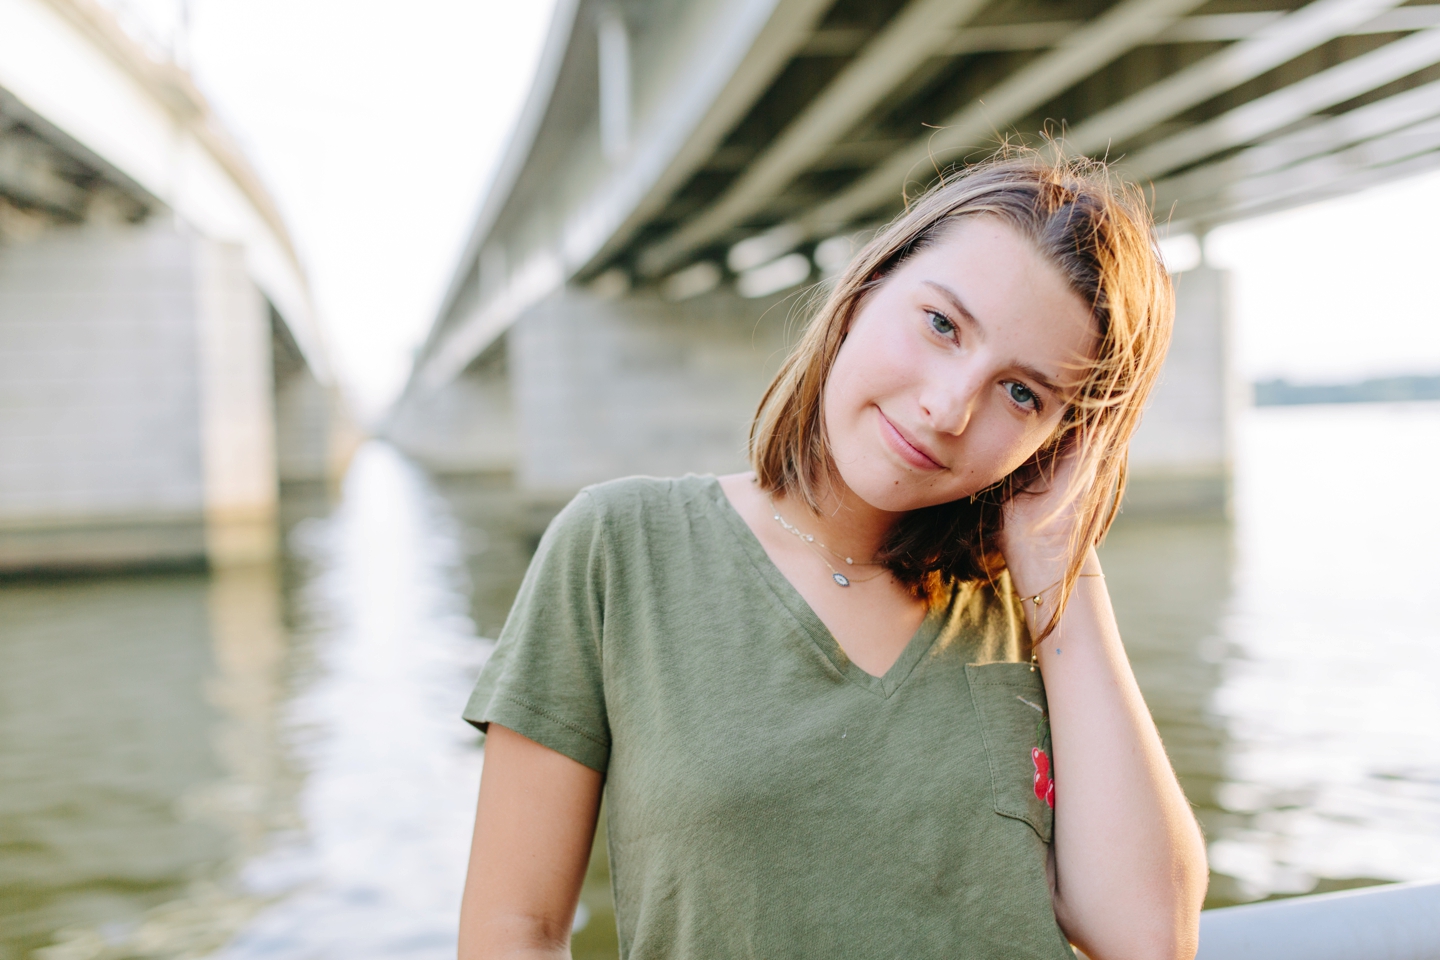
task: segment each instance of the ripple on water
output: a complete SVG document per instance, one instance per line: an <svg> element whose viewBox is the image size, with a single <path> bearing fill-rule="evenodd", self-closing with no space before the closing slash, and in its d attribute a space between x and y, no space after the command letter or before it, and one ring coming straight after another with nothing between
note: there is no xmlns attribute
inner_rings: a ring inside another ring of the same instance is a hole
<svg viewBox="0 0 1440 960"><path fill-rule="evenodd" d="M1103 553L1117 611L1142 687L1210 842L1212 905L1394 880L1440 877L1440 628L1432 615L1440 599L1440 505L1430 493L1440 469L1440 403L1266 408L1246 411L1238 424L1234 527L1121 522Z"/></svg>

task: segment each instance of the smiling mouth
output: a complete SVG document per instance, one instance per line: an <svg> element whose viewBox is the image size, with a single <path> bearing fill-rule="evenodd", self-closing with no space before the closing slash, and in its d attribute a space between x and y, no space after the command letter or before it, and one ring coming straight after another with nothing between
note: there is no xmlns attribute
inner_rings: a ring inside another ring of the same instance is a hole
<svg viewBox="0 0 1440 960"><path fill-rule="evenodd" d="M942 470L946 468L931 456L913 440L908 437L877 407L881 424L881 431L888 444L906 463L920 470Z"/></svg>

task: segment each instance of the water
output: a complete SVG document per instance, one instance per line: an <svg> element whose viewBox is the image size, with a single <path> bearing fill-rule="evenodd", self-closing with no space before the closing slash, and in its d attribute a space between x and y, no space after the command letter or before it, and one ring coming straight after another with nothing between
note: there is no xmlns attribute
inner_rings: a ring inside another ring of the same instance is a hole
<svg viewBox="0 0 1440 960"><path fill-rule="evenodd" d="M0 644L7 664L0 687L0 956L59 960L135 957L453 957L455 920L480 761L477 738L456 716L487 650L471 621L466 553L485 528L464 529L424 477L387 448L372 444L358 455L338 505L313 495L287 499L285 567L196 574L21 582L0 586ZM490 589L514 590L513 574Z"/></svg>
<svg viewBox="0 0 1440 960"><path fill-rule="evenodd" d="M457 714L553 506L531 504L497 478L427 477L382 444L362 448L341 492L287 490L284 560L277 568L2 582L0 593L0 959L453 957L455 920L482 752ZM1430 494L1440 473L1440 403L1248 410L1238 428L1235 521L1124 521L1103 553L1110 587L1140 681L1211 844L1213 904L1383 881L1440 876L1440 635L1440 506ZM614 956L602 857L587 882L576 957Z"/></svg>
<svg viewBox="0 0 1440 960"><path fill-rule="evenodd" d="M1233 598L1223 625L1222 674L1211 708L1227 733L1222 782L1216 785L1211 857L1216 871L1235 880L1242 895L1307 891L1317 878L1440 878L1440 621L1440 506L1435 497L1440 470L1440 404L1258 410L1242 424L1237 499L1237 571Z"/></svg>

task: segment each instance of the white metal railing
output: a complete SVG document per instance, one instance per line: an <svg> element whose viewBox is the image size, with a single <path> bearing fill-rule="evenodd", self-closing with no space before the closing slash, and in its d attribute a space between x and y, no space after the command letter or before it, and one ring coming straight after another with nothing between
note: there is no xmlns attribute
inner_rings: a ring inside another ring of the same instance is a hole
<svg viewBox="0 0 1440 960"><path fill-rule="evenodd" d="M1201 917L1200 945L1196 960L1440 960L1440 881L1386 885L1205 911Z"/></svg>

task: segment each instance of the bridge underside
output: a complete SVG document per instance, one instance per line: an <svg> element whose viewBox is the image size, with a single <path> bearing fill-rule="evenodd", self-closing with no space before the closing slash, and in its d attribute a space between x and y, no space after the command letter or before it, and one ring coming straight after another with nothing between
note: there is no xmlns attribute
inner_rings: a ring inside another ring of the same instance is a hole
<svg viewBox="0 0 1440 960"><path fill-rule="evenodd" d="M1176 236L1416 173L1440 163L1440 4L1355 0L697 0L691 3L562 1L533 92L390 428L393 438L443 469L514 469L529 486L560 489L619 473L740 467L743 430L787 332L765 305L821 279L939 172L990 152L1002 138L1033 144L1058 136L1071 154L1105 156L1149 191L1162 229ZM1228 376L1226 278L1203 265L1178 276L1180 318L1169 367L1131 453L1138 480L1131 506L1223 503L1235 389ZM723 328L700 319L721 314L753 330L754 355L741 359ZM704 388L690 370L724 368L734 390Z"/></svg>
<svg viewBox="0 0 1440 960"><path fill-rule="evenodd" d="M812 253L825 238L882 222L901 208L902 190L922 189L940 170L986 155L1002 138L1032 144L1053 136L1071 153L1111 158L1129 178L1152 186L1156 214L1176 231L1191 231L1338 194L1435 166L1440 157L1440 5L1389 0L1044 0L881 0L868 4L841 1L827 6L749 109L655 207L611 236L579 276L617 267L650 282L698 260L711 259L735 277L790 249Z"/></svg>

